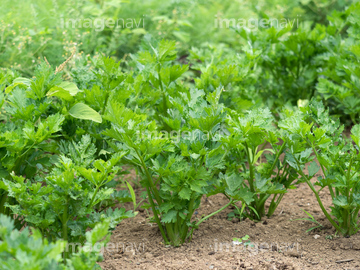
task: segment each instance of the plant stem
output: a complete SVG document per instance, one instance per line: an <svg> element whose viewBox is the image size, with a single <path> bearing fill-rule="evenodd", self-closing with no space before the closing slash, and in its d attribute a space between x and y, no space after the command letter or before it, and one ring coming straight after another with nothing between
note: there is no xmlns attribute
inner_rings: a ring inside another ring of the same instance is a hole
<svg viewBox="0 0 360 270"><path fill-rule="evenodd" d="M189 212L187 218L184 222L184 224L182 230L182 236L181 236L183 241L185 241L188 231L189 226L188 228L187 222L190 222L192 216L194 211L194 208L195 196L192 196L191 201L190 201L188 210Z"/></svg>
<svg viewBox="0 0 360 270"><path fill-rule="evenodd" d="M158 226L163 238L165 242L165 244L168 244L169 242L166 235L162 225L159 218L156 208L156 207L153 200L151 192L149 188L150 187L146 187L147 194L153 211L155 220Z"/></svg>
<svg viewBox="0 0 360 270"><path fill-rule="evenodd" d="M159 82L161 90L163 97L163 109L166 117L167 113L167 105L166 96L163 86L161 75L161 65L159 62L158 70L158 74Z"/></svg>
<svg viewBox="0 0 360 270"><path fill-rule="evenodd" d="M68 230L67 226L68 218L68 197L67 195L66 200L64 207L64 210L62 218L62 237L65 242L66 240L66 244L68 244ZM64 265L66 262L67 257L68 259L69 252L66 248L63 254Z"/></svg>
<svg viewBox="0 0 360 270"><path fill-rule="evenodd" d="M249 149L247 143L245 143L245 149L247 154L247 158L249 166L249 174L250 172L249 179L250 191L254 193L255 193L254 182L254 176L252 160L250 158Z"/></svg>
<svg viewBox="0 0 360 270"><path fill-rule="evenodd" d="M265 212L265 203L267 199L272 195L269 194L261 194L259 200L256 201L256 209L258 212L258 213L260 219L264 216Z"/></svg>
<svg viewBox="0 0 360 270"><path fill-rule="evenodd" d="M0 206L0 214L5 214L5 210L6 210L5 204L7 199L7 193L5 192L1 195Z"/></svg>
<svg viewBox="0 0 360 270"><path fill-rule="evenodd" d="M97 194L100 187L101 186L97 186L95 190L91 200L88 207L91 208L94 206L92 205L94 200L95 200L96 194Z"/></svg>
<svg viewBox="0 0 360 270"><path fill-rule="evenodd" d="M350 191L349 189L351 177L351 167L353 162L353 158L351 158L346 177L346 182L347 180L346 187L346 192L347 200L348 204L351 204L352 202ZM345 209L346 213L346 220L345 218L346 224L346 231L347 229L346 235L350 235L351 231L351 216L350 209Z"/></svg>
<svg viewBox="0 0 360 270"><path fill-rule="evenodd" d="M215 215L225 209L230 205L235 202L234 201L232 198L226 205L214 212L206 216L197 222L194 227L193 227L191 231L191 236L193 231L193 230L199 226L202 222Z"/></svg>
<svg viewBox="0 0 360 270"><path fill-rule="evenodd" d="M318 193L313 185L306 175L305 175L301 169L299 162L296 160L298 167L299 168L298 173L304 178L308 185L315 195L319 205L322 210L324 214L333 226L340 232L342 232L342 230L341 229L331 217L328 213L323 205Z"/></svg>
<svg viewBox="0 0 360 270"><path fill-rule="evenodd" d="M286 144L286 143L285 139L281 147L277 153L275 157L275 159L270 169L269 170L270 174L274 169L274 167L275 167L278 160L281 154L285 148Z"/></svg>
<svg viewBox="0 0 360 270"><path fill-rule="evenodd" d="M137 154L137 155L140 160L143 171L144 171L148 181L150 188L147 185L146 189L150 204L152 208L154 215L155 220L158 226L163 238L165 242L165 245L169 243L168 239L162 225L157 212L156 207L154 203L153 198L151 191L152 189L154 194L155 200L156 200L158 205L161 206L161 202L162 202L155 185L154 184L151 176L142 157L137 149L134 146L133 150L134 149ZM170 234L172 233L172 229L167 227L169 235ZM131 141L129 137L127 138Z"/></svg>
<svg viewBox="0 0 360 270"><path fill-rule="evenodd" d="M156 207L153 200L151 190L153 190L154 195L157 202L160 207L161 203L161 199L153 182L150 174L142 157L137 150L137 149L134 148L141 162L141 164L146 175L151 188L147 187L146 188L149 200L154 214L155 220L158 225L160 231L166 244L170 243L169 242L167 237L163 228L157 212ZM170 237L172 233L172 229L166 224L167 230Z"/></svg>
<svg viewBox="0 0 360 270"><path fill-rule="evenodd" d="M141 164L142 167L144 171L146 176L147 176L148 181L151 188L153 190L154 196L159 206L161 206L161 203L162 201L157 190L155 185L154 184L151 176L142 157L136 148L134 148L140 160Z"/></svg>
<svg viewBox="0 0 360 270"><path fill-rule="evenodd" d="M317 160L318 160L322 170L324 177L326 178L325 168L324 167L320 161L318 154L318 152L316 150L315 146L311 143L307 142L311 145L311 147L313 150L316 156ZM333 190L331 186L331 185L328 186L332 199L334 199L335 195Z"/></svg>
<svg viewBox="0 0 360 270"><path fill-rule="evenodd" d="M276 201L275 203L275 200L273 200L277 197L275 195L270 205L269 210L267 216L270 217L271 217L277 208L283 197L285 193L284 193L280 194L280 195Z"/></svg>

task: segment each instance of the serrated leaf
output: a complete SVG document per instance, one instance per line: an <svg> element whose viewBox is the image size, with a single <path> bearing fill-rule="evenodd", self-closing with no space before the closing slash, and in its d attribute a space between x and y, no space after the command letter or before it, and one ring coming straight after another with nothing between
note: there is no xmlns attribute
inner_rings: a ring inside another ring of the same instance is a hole
<svg viewBox="0 0 360 270"><path fill-rule="evenodd" d="M333 200L333 204L337 206L345 209L349 209L350 207L349 203L348 202L347 197L343 195L340 195L336 197Z"/></svg>
<svg viewBox="0 0 360 270"><path fill-rule="evenodd" d="M171 223L176 222L177 218L177 211L175 210L170 210L170 211L163 215L161 221L165 223Z"/></svg>
<svg viewBox="0 0 360 270"><path fill-rule="evenodd" d="M231 191L235 191L242 183L243 182L243 178L242 178L238 175L234 173L229 176L227 174L225 177L226 183Z"/></svg>
<svg viewBox="0 0 360 270"><path fill-rule="evenodd" d="M314 160L313 163L312 161L308 167L309 176L312 177L318 172L320 168Z"/></svg>
<svg viewBox="0 0 360 270"><path fill-rule="evenodd" d="M191 192L191 190L187 187L183 187L179 193L180 198L188 200L190 200Z"/></svg>

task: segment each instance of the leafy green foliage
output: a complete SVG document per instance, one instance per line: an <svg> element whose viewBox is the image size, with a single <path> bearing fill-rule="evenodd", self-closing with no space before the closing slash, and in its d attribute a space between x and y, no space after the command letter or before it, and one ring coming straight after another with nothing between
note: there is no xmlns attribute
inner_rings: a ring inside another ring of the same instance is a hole
<svg viewBox="0 0 360 270"><path fill-rule="evenodd" d="M329 111L325 109L322 103L314 100L306 107L301 108L301 112L295 114L291 117L284 119L280 126L288 131L291 138L296 138L294 146L289 149L288 154L288 164L298 172L314 193L322 210L327 218L338 231L345 236L354 234L359 230L358 217L359 209L359 181L357 176L359 161L358 134L359 128L356 124L352 130L352 141L344 138L342 134L343 126L340 125L339 120L335 121L329 115ZM333 204L330 215L323 205L319 194L325 188L329 188ZM320 173L317 179L316 185L320 186L320 190L316 190L310 179ZM305 173L305 165L311 162L308 166L308 174ZM296 148L303 152L297 153L293 152ZM319 164L314 160L316 158Z"/></svg>
<svg viewBox="0 0 360 270"><path fill-rule="evenodd" d="M139 115L115 101L110 101L105 118L111 122L112 127L103 133L116 140L112 145L115 151L128 150L129 154L125 157L129 162L140 169L142 178L141 184L147 191L148 199L153 211L155 221L158 225L165 242L177 246L183 243L189 236L189 228L200 225L190 222L195 211L199 206L201 197L214 190L215 184L219 181L218 174L223 168L225 153L220 142L221 133L226 115L222 107L218 102L221 94L220 89L206 97L202 90L191 90L187 95L182 93L181 98L171 99L173 109L168 110L169 117L163 117L163 121L175 132L164 133L158 132L155 121L148 121L145 115Z"/></svg>
<svg viewBox="0 0 360 270"><path fill-rule="evenodd" d="M246 110L260 106L261 98L258 90L255 86L259 74L255 73L255 67L258 61L260 51L255 51L247 50L242 54L236 54L231 50L221 47L209 46L209 48L193 48L190 52L189 60L191 64L191 72L201 75L194 79L195 85L198 89L202 89L207 93L211 93L215 91L219 88L223 88L223 92L221 96L221 102L230 108L235 109L239 112L245 112ZM226 57L222 56L226 53Z"/></svg>
<svg viewBox="0 0 360 270"><path fill-rule="evenodd" d="M230 150L227 160L227 176L225 176L224 187L227 194L231 197L242 201L243 205L248 205L248 210L240 212L245 216L259 221L265 214L269 217L273 214L288 189L294 188L294 183L298 178L297 173L286 162L287 157L280 158L288 146L287 138L286 134L281 134L273 125L274 118L268 109L258 109L249 112L243 117L239 116L236 112L232 112L231 117L228 118L230 136L224 138L226 149ZM272 199L267 214L265 208L265 204L268 199Z"/></svg>
<svg viewBox="0 0 360 270"><path fill-rule="evenodd" d="M177 55L176 45L174 41L163 40L159 41L154 40L151 36L146 36L142 46L143 50L133 57L139 70L139 74L136 79L136 85L137 99L131 100L129 105L134 108L135 101L137 106L142 105L148 115L157 121L161 128L170 131L170 127L164 122L162 117L168 117L168 110L171 106L171 98L178 97L180 92L187 92L178 81L188 69L188 65L174 65L173 62L176 59ZM144 81L141 84L138 80Z"/></svg>
<svg viewBox="0 0 360 270"><path fill-rule="evenodd" d="M360 56L360 49L359 45L360 37L360 24L359 20L360 10L360 5L358 3L353 5L348 9L341 13L334 13L329 19L333 25L339 27L338 31L346 29L347 34L347 38L341 41L338 36L334 35L327 43L328 48L332 47L336 45L335 49L330 49L327 57L328 61L323 73L326 77L320 79L317 88L327 102L333 114L341 115L344 122L349 115L353 124L357 124L360 112L359 110L360 98L359 94L360 86L360 70L359 66Z"/></svg>
<svg viewBox="0 0 360 270"><path fill-rule="evenodd" d="M80 269L86 270L91 269L102 269L95 263L102 260L102 256L94 248L90 249L82 249L78 252L73 254L67 261L66 264L61 262L62 259L61 254L67 247L68 243L62 240L58 240L54 243L50 243L45 239L43 239L39 230L31 229L31 235L28 227L21 231L15 229L13 220L6 216L0 214L0 262L3 270L18 269L30 270L41 269L71 270ZM91 247L95 247L95 245L104 246L108 238L104 240L108 233L109 222L105 220L104 222L97 224L92 231L86 233L86 243Z"/></svg>
<svg viewBox="0 0 360 270"><path fill-rule="evenodd" d="M66 241L79 243L83 244L85 240L85 233L88 228L94 228L95 224L106 219L110 222L108 225L112 230L123 219L134 216L132 211L126 211L122 208L113 210L110 208L101 212L95 211L95 206L106 200L112 199L113 189L106 185L113 180L120 168L116 166L119 161L127 152L121 152L114 155L106 162L100 159L93 160L93 155L95 151L88 136L84 136L83 140L77 144L69 142L63 148L71 149L69 154L75 161L65 156L60 156L55 168L51 170L49 174L43 177L37 176L34 182L12 173L12 180L3 179L3 187L7 192L9 197L16 198L17 205L6 205L11 209L13 213L23 217L25 222L31 226L40 229L43 235L50 240L62 239ZM76 250L70 250L71 253ZM87 155L83 155L85 151Z"/></svg>
<svg viewBox="0 0 360 270"><path fill-rule="evenodd" d="M53 167L58 157L57 141L61 138L68 139L72 134L69 130L69 124L76 124L76 118L81 119L86 119L98 122L102 121L101 116L87 105L76 101L76 96L80 91L74 83L62 81L59 74L54 74L53 70L43 63L36 69L34 78L30 79L19 77L7 82L9 83L1 95L2 120L0 124L0 177L10 180L10 173L17 175L24 175L27 179L32 180L39 174L46 172ZM9 208L4 207L7 200L7 194L3 186L3 182L0 182L0 213L4 213L11 214ZM10 204L17 204L12 199Z"/></svg>
<svg viewBox="0 0 360 270"><path fill-rule="evenodd" d="M296 105L298 100L311 99L315 93L315 85L318 79L318 70L324 63L320 57L328 51L321 43L326 36L326 27L322 25L317 25L312 29L297 19L287 23L285 28L277 25L272 25L267 28L254 32L244 28L236 29L236 31L245 41L250 50L256 52L259 56L258 64L261 74L256 83L258 88L262 89L260 94L263 99L265 104L271 108L275 108L280 107L287 103Z"/></svg>

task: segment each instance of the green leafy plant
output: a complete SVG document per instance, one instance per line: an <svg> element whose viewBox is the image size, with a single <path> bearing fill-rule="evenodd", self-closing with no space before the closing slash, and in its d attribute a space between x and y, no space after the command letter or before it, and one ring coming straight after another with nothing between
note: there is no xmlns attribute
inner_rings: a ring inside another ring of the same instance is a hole
<svg viewBox="0 0 360 270"><path fill-rule="evenodd" d="M156 120L161 129L164 129L170 132L170 127L165 123L162 117L168 117L168 110L171 106L171 98L174 98L178 96L178 92L185 92L177 82L177 81L188 69L188 65L183 65L173 64L177 56L176 44L174 41L166 40L157 41L150 36L146 36L142 46L143 50L133 57L139 70L139 74L135 80L135 87L136 99L131 100L128 106L134 108L134 105L141 106L151 118Z"/></svg>
<svg viewBox="0 0 360 270"><path fill-rule="evenodd" d="M3 187L7 192L9 197L16 198L17 205L6 205L11 209L14 214L21 216L28 225L40 229L43 235L51 241L59 239L72 243L74 242L83 244L85 240L85 233L88 228L93 228L95 224L105 219L110 219L110 228L114 228L123 219L135 216L131 211L126 211L124 208L112 210L111 208L103 209L99 212L95 211L95 206L105 200L109 200L114 192L112 188L106 186L113 180L120 168L116 165L127 152L120 152L114 155L106 162L99 159L92 161L91 154L94 154L95 150L91 143L89 136L84 136L82 142L74 146L76 151L71 153L77 155L81 153L83 158L78 158L73 160L65 156L61 156L55 168L47 175L43 177L37 176L34 182L12 173L12 180L2 180ZM77 250L70 250L64 252L64 258L68 258L70 253ZM88 153L86 158L84 154L84 149Z"/></svg>
<svg viewBox="0 0 360 270"><path fill-rule="evenodd" d="M229 116L228 121L230 136L224 137L223 141L230 153L227 157L227 168L228 172L225 178L226 187L225 192L232 198L243 201L243 205L242 209L237 211L245 216L259 221L264 215L271 217L288 189L294 188L294 183L298 179L298 175L294 169L286 163L286 157L280 158L282 154L284 154L288 144L285 134L281 134L280 131L273 126L273 117L268 109L257 109L247 113L243 117L234 112ZM269 208L266 213L265 204L269 199L271 200Z"/></svg>
<svg viewBox="0 0 360 270"><path fill-rule="evenodd" d="M219 88L223 88L223 92L220 101L230 108L239 112L243 112L263 105L259 91L256 87L256 83L258 76L256 67L260 54L260 50L246 50L241 54L235 53L224 46L209 46L204 48L191 48L189 58L191 70L196 77L194 79L195 86L199 89L203 89L206 93L211 93L215 91Z"/></svg>
<svg viewBox="0 0 360 270"><path fill-rule="evenodd" d="M2 269L6 270L19 269L29 270L44 269L69 270L78 270L101 269L97 263L102 260L101 252L95 250L94 247L103 247L109 239L108 228L110 222L106 220L96 225L94 229L90 232L86 232L86 243L90 248L84 248L75 253L63 263L61 255L67 248L67 241L59 240L53 243L49 243L48 240L43 238L39 230L26 228L21 231L15 230L14 221L5 215L0 215L0 261Z"/></svg>
<svg viewBox="0 0 360 270"><path fill-rule="evenodd" d="M66 127L74 118L91 120L97 122L101 122L101 116L95 111L85 104L80 102L76 102L75 98L76 94L80 91L75 84L61 80L60 74L54 74L54 71L44 64L38 67L36 71L35 78L30 79L24 78L15 78L4 90L0 95L1 114L2 120L0 124L0 178L11 179L10 173L13 172L17 175L25 175L28 179L32 179L36 175L47 170L53 166L57 156L57 142L61 138L69 139L71 135ZM11 214L5 206L7 200L7 194L0 183L0 213Z"/></svg>
<svg viewBox="0 0 360 270"><path fill-rule="evenodd" d="M116 152L122 149L129 151L129 155L125 156L126 160L140 169L143 180L139 183L146 189L148 200L154 215L154 219L158 226L166 244L171 244L175 246L181 245L185 240L192 236L192 231L198 227L203 221L222 210L232 203L232 200L222 208L197 222L192 222L191 218L198 207L202 196L209 193L213 195L215 186L221 180L217 176L223 168L223 161L225 153L219 140L219 135L225 115L223 108L218 102L221 93L219 89L204 100L204 91L192 90L187 94L182 94L182 98L172 100L173 109L168 110L169 117L163 117L163 121L176 133L168 133L169 137L158 131L155 122L146 120L146 116L137 114L115 101L110 101L105 118L112 123L112 127L103 134L115 139L112 147Z"/></svg>
<svg viewBox="0 0 360 270"><path fill-rule="evenodd" d="M329 111L325 109L322 103L314 100L308 106L301 108L301 112L287 114L280 124L281 127L289 132L292 143L287 154L288 158L287 163L298 172L304 182L305 181L313 192L322 210L326 217L338 232L345 236L352 235L356 233L359 229L358 216L360 208L359 202L359 180L358 176L359 156L359 126L355 125L351 131L351 136L352 140L345 139L342 134L343 127L339 122L332 119L329 115ZM331 213L325 208L319 194L325 187L329 190L332 200ZM318 191L310 180L321 170L321 175L317 177L316 185L320 187ZM300 149L301 153L294 153L296 149ZM304 172L306 164L310 164L307 166L308 172ZM315 157L318 162L314 161Z"/></svg>
<svg viewBox="0 0 360 270"><path fill-rule="evenodd" d="M257 68L261 70L256 83L261 90L260 95L263 99L263 102L272 109L280 108L284 105L288 103L295 105L299 99L311 99L315 93L315 88L318 78L318 70L323 64L320 57L328 50L320 43L326 36L326 27L322 25L318 25L313 29L303 24L299 24L298 20L295 20L291 23L287 23L286 27L273 26L257 31L251 31L246 28L235 29L238 34L244 39L249 50L257 53L259 56ZM269 99L268 96L277 97ZM264 17L269 20L268 16Z"/></svg>
<svg viewBox="0 0 360 270"><path fill-rule="evenodd" d="M323 97L326 101L332 114L339 115L345 124L350 117L352 124L359 123L358 119L360 115L359 107L360 103L360 98L359 94L360 86L360 70L359 66L360 56L360 46L358 45L360 40L359 28L360 3L355 3L342 13L334 12L329 18L330 23L332 24L331 35L325 45L329 48L326 65L322 73L324 77L319 79L319 83L317 86L317 90ZM340 35L346 30L346 34L343 39L340 39Z"/></svg>
<svg viewBox="0 0 360 270"><path fill-rule="evenodd" d="M250 238L249 235L245 235L244 237L238 238L233 238L233 244L235 245L239 245L241 244L245 246L245 247L248 246L252 247L254 246L249 239Z"/></svg>

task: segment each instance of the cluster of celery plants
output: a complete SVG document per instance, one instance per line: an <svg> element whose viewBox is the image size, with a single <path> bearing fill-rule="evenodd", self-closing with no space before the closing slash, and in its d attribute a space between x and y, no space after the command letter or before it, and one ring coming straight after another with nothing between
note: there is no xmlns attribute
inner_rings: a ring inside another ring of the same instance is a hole
<svg viewBox="0 0 360 270"><path fill-rule="evenodd" d="M110 102L105 118L111 122L112 127L103 133L115 140L111 147L116 151L126 150L130 152L125 158L129 162L138 167L142 177L141 183L147 192L148 200L154 215L154 219L158 226L165 242L177 246L182 244L187 239L192 236L192 229L197 228L206 218L196 222L192 220L194 212L199 208L201 198L213 190L212 185L219 181L219 174L224 168L224 160L226 153L220 140L221 125L225 117L224 108L218 102L220 95L220 91L215 92L206 99L203 91L197 90L191 90L188 94L184 94L181 99L173 101L174 109L168 110L169 117L162 118L169 127L179 132L167 136L157 130L156 122L147 120L145 115L137 114L115 101ZM220 210L231 204L231 201Z"/></svg>
<svg viewBox="0 0 360 270"><path fill-rule="evenodd" d="M301 112L284 112L283 117L279 125L283 129L289 133L289 149L286 154L288 157L288 164L297 171L303 181L307 183L310 188L313 192L325 216L336 230L343 235L347 236L355 234L359 229L358 217L360 208L360 180L358 171L360 166L359 157L360 127L356 124L351 131L351 139L344 137L343 133L344 127L340 125L339 120L335 121L329 115L329 111L325 109L321 102L312 101L308 106L301 108ZM324 206L319 194L324 189L328 189L332 200L331 212ZM311 180L317 173L321 174L316 179L315 186ZM309 164L305 172L306 164ZM321 189L316 189L317 185Z"/></svg>
<svg viewBox="0 0 360 270"><path fill-rule="evenodd" d="M227 172L232 175L232 180L227 192L228 196L239 199L248 206L237 213L255 220L260 220L264 215L271 217L274 213L288 189L294 188L294 183L298 178L298 174L287 162L286 156L284 154L288 146L286 134L284 134L274 126L274 118L268 109L257 109L242 115L233 112L227 121L230 134L222 139L230 153L227 156ZM264 205L270 200L268 210Z"/></svg>
<svg viewBox="0 0 360 270"><path fill-rule="evenodd" d="M87 229L95 227L97 223L106 221L111 230L123 219L134 216L132 211L126 212L124 208L114 209L108 208L115 204L117 199L127 201L129 196L118 196L114 188L117 183L114 179L121 174L120 160L127 152L110 155L105 149L93 146L101 146L101 138L92 136L102 121L100 113L91 108L95 105L93 100L85 100L81 98L82 91L74 83L63 80L60 73L44 63L38 67L34 78L30 79L12 76L5 77L3 90L0 95L1 120L0 128L0 213L14 218L16 228L20 229L25 225L37 228L48 241L56 241L61 239L67 243L85 244ZM63 251L63 259L65 263L77 249L70 248ZM109 60L104 58L105 63Z"/></svg>

